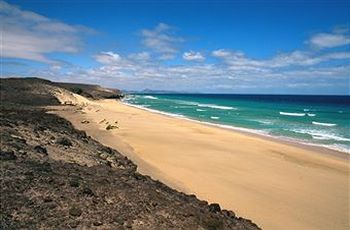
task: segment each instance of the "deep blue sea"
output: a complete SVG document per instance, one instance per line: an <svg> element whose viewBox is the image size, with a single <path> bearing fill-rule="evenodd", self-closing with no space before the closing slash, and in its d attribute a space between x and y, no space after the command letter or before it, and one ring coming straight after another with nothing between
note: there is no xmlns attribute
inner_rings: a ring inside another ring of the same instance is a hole
<svg viewBox="0 0 350 230"><path fill-rule="evenodd" d="M350 96L331 96L279 95L239 95L217 94L135 94L126 96L124 102L146 109L162 112L174 116L188 118L229 128L240 129L248 131L314 145L317 145L350 153Z"/></svg>

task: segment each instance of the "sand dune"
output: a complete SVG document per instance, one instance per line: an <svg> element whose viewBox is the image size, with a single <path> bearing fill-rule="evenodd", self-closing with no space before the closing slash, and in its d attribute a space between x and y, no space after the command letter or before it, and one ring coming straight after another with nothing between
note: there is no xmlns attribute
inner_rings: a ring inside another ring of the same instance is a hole
<svg viewBox="0 0 350 230"><path fill-rule="evenodd" d="M117 149L132 159L138 166L140 172L148 174L179 190L195 194L200 198L219 203L225 208L234 210L237 214L251 219L265 229L349 229L349 161L348 156L324 150L302 147L242 133L209 126L186 120L168 117L128 106L114 100L103 100L91 103L84 100L84 113L72 109L56 112L60 115L71 121L77 128L86 130L88 134L102 143ZM118 129L106 131L106 125L118 121ZM81 120L89 120L89 124L82 124Z"/></svg>

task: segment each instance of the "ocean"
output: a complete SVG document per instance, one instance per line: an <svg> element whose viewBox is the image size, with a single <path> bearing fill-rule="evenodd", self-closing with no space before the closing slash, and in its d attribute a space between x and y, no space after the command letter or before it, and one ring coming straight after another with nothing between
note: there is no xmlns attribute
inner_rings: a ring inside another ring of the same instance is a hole
<svg viewBox="0 0 350 230"><path fill-rule="evenodd" d="M242 95L220 94L134 94L125 96L124 102L141 108L173 116L191 119L227 128L236 129L280 138L312 145L316 145L344 152L350 153L350 96L317 96L295 95Z"/></svg>

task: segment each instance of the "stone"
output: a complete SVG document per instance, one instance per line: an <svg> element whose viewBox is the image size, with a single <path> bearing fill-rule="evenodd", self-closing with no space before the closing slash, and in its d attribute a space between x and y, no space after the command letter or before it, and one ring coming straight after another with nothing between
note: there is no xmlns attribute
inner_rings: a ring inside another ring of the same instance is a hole
<svg viewBox="0 0 350 230"><path fill-rule="evenodd" d="M209 211L214 213L222 211L221 210L220 205L217 203L213 203L209 205Z"/></svg>
<svg viewBox="0 0 350 230"><path fill-rule="evenodd" d="M45 155L47 155L47 149L46 148L39 145L38 145L34 147L34 150L38 153Z"/></svg>
<svg viewBox="0 0 350 230"><path fill-rule="evenodd" d="M46 203L49 202L51 202L54 200L50 197L46 197L42 200Z"/></svg>
<svg viewBox="0 0 350 230"><path fill-rule="evenodd" d="M56 143L61 145L68 146L72 146L72 142L67 138L65 137L61 137L57 139Z"/></svg>
<svg viewBox="0 0 350 230"><path fill-rule="evenodd" d="M227 216L233 219L236 217L235 213L232 211L226 210L222 210L223 213Z"/></svg>
<svg viewBox="0 0 350 230"><path fill-rule="evenodd" d="M69 214L72 216L77 217L81 216L82 212L82 210L78 207L74 206L69 210Z"/></svg>
<svg viewBox="0 0 350 230"><path fill-rule="evenodd" d="M68 224L70 228L77 228L79 224L79 222L77 221L73 221Z"/></svg>
<svg viewBox="0 0 350 230"><path fill-rule="evenodd" d="M17 158L17 157L14 153L13 151L8 151L10 152L4 151L0 151L0 160L6 161L9 160L16 160Z"/></svg>
<svg viewBox="0 0 350 230"><path fill-rule="evenodd" d="M90 196L94 196L95 195L91 189L87 187L86 186L83 190L83 194Z"/></svg>
<svg viewBox="0 0 350 230"><path fill-rule="evenodd" d="M106 128L106 130L119 129L119 127L115 125L111 125L109 124Z"/></svg>
<svg viewBox="0 0 350 230"><path fill-rule="evenodd" d="M94 221L93 224L95 226L100 226L104 224L100 221Z"/></svg>
<svg viewBox="0 0 350 230"><path fill-rule="evenodd" d="M73 187L79 187L80 183L79 182L77 179L73 179L69 181L70 186Z"/></svg>
<svg viewBox="0 0 350 230"><path fill-rule="evenodd" d="M102 153L101 155L100 153L100 158L104 160L105 160L109 157L108 154L104 153Z"/></svg>

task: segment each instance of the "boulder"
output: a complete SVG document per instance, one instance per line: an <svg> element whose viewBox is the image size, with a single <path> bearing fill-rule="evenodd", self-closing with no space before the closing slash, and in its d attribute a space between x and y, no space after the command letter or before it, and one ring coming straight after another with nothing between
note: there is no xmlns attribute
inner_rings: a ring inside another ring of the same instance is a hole
<svg viewBox="0 0 350 230"><path fill-rule="evenodd" d="M69 210L69 214L72 216L77 217L81 216L82 212L82 210L78 207L74 206Z"/></svg>
<svg viewBox="0 0 350 230"><path fill-rule="evenodd" d="M47 149L46 148L39 145L38 145L34 147L34 150L38 153L45 155L47 155Z"/></svg>
<svg viewBox="0 0 350 230"><path fill-rule="evenodd" d="M213 203L209 205L209 211L214 213L222 211L221 210L220 205L217 203Z"/></svg>
<svg viewBox="0 0 350 230"><path fill-rule="evenodd" d="M69 138L63 137L61 137L57 139L56 142L58 144L65 146L72 146L72 144L71 140L67 139Z"/></svg>
<svg viewBox="0 0 350 230"><path fill-rule="evenodd" d="M10 152L4 151L0 151L0 160L5 160L3 161L12 160L16 160L17 158L17 157L14 153L13 151L8 151Z"/></svg>

